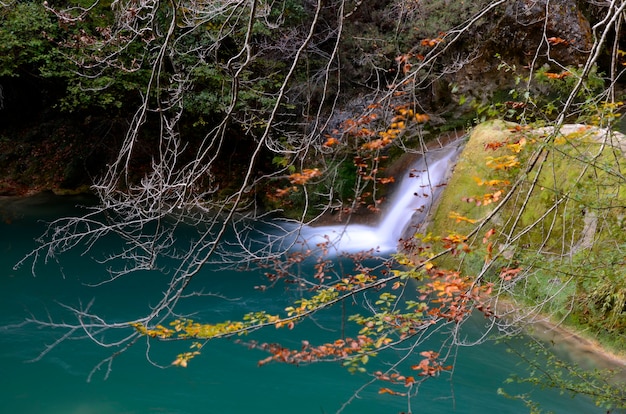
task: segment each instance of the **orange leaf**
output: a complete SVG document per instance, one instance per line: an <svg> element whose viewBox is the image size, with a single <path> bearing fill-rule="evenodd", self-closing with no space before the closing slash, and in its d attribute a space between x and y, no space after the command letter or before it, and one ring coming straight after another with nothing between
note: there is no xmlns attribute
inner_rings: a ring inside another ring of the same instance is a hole
<svg viewBox="0 0 626 414"><path fill-rule="evenodd" d="M307 183L311 179L321 175L321 171L316 168L314 169L303 169L302 173L294 173L289 176L289 180L294 184L298 184L302 185Z"/></svg>
<svg viewBox="0 0 626 414"><path fill-rule="evenodd" d="M395 181L394 177L385 177L378 179L378 182L382 184L394 183L393 182Z"/></svg>
<svg viewBox="0 0 626 414"><path fill-rule="evenodd" d="M553 45L560 45L558 44L568 45L569 42L566 40L559 37L551 37L547 39L550 44Z"/></svg>
<svg viewBox="0 0 626 414"><path fill-rule="evenodd" d="M495 150L505 145L504 144L503 142L499 142L495 141L497 142L492 142L485 144L485 150L489 149L494 150Z"/></svg>
<svg viewBox="0 0 626 414"><path fill-rule="evenodd" d="M419 353L421 354L419 355L432 359L436 358L440 355L439 354L433 351L424 351Z"/></svg>
<svg viewBox="0 0 626 414"><path fill-rule="evenodd" d="M444 39L437 37L439 38L431 39L427 38L420 41L421 46L432 47L433 47L442 41Z"/></svg>
<svg viewBox="0 0 626 414"><path fill-rule="evenodd" d="M498 179L484 181L478 177L474 176L473 179L479 187L484 185L492 187L501 186L499 185L508 186L511 182L507 180L496 180Z"/></svg>
<svg viewBox="0 0 626 414"><path fill-rule="evenodd" d="M492 257L493 249L493 243L489 242L486 247L487 253L485 256L485 261L487 262L491 261Z"/></svg>
<svg viewBox="0 0 626 414"><path fill-rule="evenodd" d="M523 269L521 268L503 268L499 276L501 278L505 281L509 281L515 277L516 277L518 273Z"/></svg>
<svg viewBox="0 0 626 414"><path fill-rule="evenodd" d="M288 188L281 189L277 189L275 195L277 198L283 197L289 194L292 189L291 187L286 187Z"/></svg>
<svg viewBox="0 0 626 414"><path fill-rule="evenodd" d="M387 140L383 139L378 139L362 144L361 148L365 150L373 150L380 149L387 145L389 143Z"/></svg>
<svg viewBox="0 0 626 414"><path fill-rule="evenodd" d="M558 73L554 73L546 72L545 75L547 77L550 79L554 79L559 80L571 75L571 73L567 71L563 71L563 72L556 74Z"/></svg>
<svg viewBox="0 0 626 414"><path fill-rule="evenodd" d="M336 138L328 136L328 138L324 144L322 145L325 147L331 147L331 146L339 144L339 142Z"/></svg>
<svg viewBox="0 0 626 414"><path fill-rule="evenodd" d="M492 228L486 232L483 238L483 244L485 244L488 242L489 238L495 234L495 230L496 229Z"/></svg>
<svg viewBox="0 0 626 414"><path fill-rule="evenodd" d="M429 121L430 118L428 114L415 114L414 118L416 122L420 123L424 123Z"/></svg>

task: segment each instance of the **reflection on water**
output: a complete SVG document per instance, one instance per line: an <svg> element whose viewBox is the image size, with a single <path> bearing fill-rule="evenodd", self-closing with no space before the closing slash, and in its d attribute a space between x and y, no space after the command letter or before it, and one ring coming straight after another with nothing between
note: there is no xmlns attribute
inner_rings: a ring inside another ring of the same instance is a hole
<svg viewBox="0 0 626 414"><path fill-rule="evenodd" d="M256 362L267 355L227 340L211 341L188 368L158 368L154 364L168 366L176 354L188 350L188 343L167 343L152 347L147 361L145 344L139 344L115 360L109 379L105 381L97 374L91 382L85 382L90 370L114 350L101 348L88 341L72 341L64 343L36 362L27 363L63 333L28 325L17 328L3 328L0 332L0 396L2 412L23 414L112 413L236 413L309 414L334 413L371 377L365 374L350 374L338 364L320 364L300 367L275 364L259 367ZM57 302L76 304L94 299L98 309L115 318L144 311L161 291L158 275L149 272L120 284L108 284L95 289L86 286L81 282L107 273L87 256L73 254L63 257L65 279L54 264L39 268L38 277L31 276L28 269L12 270L13 264L33 247L33 239L44 229L39 217L48 220L69 210L76 201L49 199L44 203L22 204L12 210L13 219L0 225L0 274L2 286L0 293L0 326L18 323L33 312L40 317L66 318ZM412 404L414 413L527 413L528 409L519 402L505 399L496 393L510 373L522 369L502 345L488 343L481 347L459 348L454 372L425 382ZM206 268L194 282L208 291L221 293L227 298L245 298L232 300L216 297L195 298L184 306L201 312L195 318L208 321L240 318L247 311L264 309L271 313L282 310L292 298L283 286L263 292L253 289L263 280L262 274L253 272L240 273ZM320 342L336 338L342 326L341 310L319 314L317 321L300 324L293 331L268 329L244 338L286 343L297 347L302 339ZM363 414L407 412L407 402L402 398L378 394L378 388L385 385L376 384L361 391L344 412ZM575 399L547 391L536 394L544 406L558 413L601 413L586 399ZM396 361L401 354L389 352L370 362L372 370L384 368L389 361ZM408 367L422 359L416 354L405 361ZM512 393L526 390L506 388Z"/></svg>

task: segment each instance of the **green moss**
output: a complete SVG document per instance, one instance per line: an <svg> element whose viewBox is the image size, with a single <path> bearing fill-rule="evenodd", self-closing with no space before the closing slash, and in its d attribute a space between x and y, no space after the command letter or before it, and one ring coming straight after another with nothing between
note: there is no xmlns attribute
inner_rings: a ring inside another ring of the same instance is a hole
<svg viewBox="0 0 626 414"><path fill-rule="evenodd" d="M507 243L506 251L482 277L487 280L507 285L506 290L531 307L541 304L541 311L580 330L589 332L603 343L614 347L623 345L622 341L614 341L615 335L623 336L626 330L626 262L623 258L626 250L626 181L622 172L626 169L626 162L620 148L603 144L599 130L580 126L567 127L562 134L552 137L549 130L530 130L499 121L492 121L478 126L474 129L443 194L428 229L433 236L445 237L452 233L467 235L475 228L475 224L492 213L496 203L477 203L481 196L496 189L484 183L490 180L507 180L518 185L504 187L501 199L506 194L510 196L507 202L468 243L472 246L470 251L439 262L440 266L456 266L468 275L478 274L484 270L486 251L484 234L494 228L495 234L490 240L495 255ZM504 169L494 169L487 166L490 157L499 157L513 155L520 166ZM497 277L502 267L518 267L523 269L523 279L506 283ZM523 142L521 149L514 146ZM451 212L462 220L455 219Z"/></svg>
<svg viewBox="0 0 626 414"><path fill-rule="evenodd" d="M492 210L493 205L479 206L466 200L485 193L485 189L477 183L475 178L486 179L498 179L497 175L501 178L502 174L494 174L492 170L485 165L487 156L499 156L503 154L503 150L486 152L485 147L488 143L505 140L511 133L507 130L515 124L499 121L490 121L476 127L472 132L471 136L458 160L452 176L443 192L429 227L429 231L436 235L443 236L453 232L467 234L474 225L467 222L458 222L450 216L450 212L455 212L470 219L479 220Z"/></svg>

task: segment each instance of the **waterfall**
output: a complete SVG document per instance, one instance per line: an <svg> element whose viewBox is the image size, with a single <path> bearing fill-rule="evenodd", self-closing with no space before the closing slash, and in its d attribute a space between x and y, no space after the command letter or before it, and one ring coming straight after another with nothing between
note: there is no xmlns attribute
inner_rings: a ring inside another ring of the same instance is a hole
<svg viewBox="0 0 626 414"><path fill-rule="evenodd" d="M408 226L412 223L420 223L425 219L444 185L446 177L462 148L460 141L456 141L440 149L430 151L413 164L409 171L405 172L378 225L370 226L357 224L322 226L317 227L307 226L302 229L300 238L310 245L314 245L328 240L336 252L356 252L375 248L381 252L391 252L397 249L398 242Z"/></svg>

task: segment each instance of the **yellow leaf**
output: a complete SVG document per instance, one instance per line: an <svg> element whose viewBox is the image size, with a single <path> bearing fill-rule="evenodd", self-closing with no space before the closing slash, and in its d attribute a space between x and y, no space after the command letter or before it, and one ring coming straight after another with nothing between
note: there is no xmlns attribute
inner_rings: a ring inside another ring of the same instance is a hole
<svg viewBox="0 0 626 414"><path fill-rule="evenodd" d="M518 166L519 164L518 158L512 155L506 155L508 156L494 157L486 157L486 165L491 168L495 170L504 170Z"/></svg>
<svg viewBox="0 0 626 414"><path fill-rule="evenodd" d="M477 222L478 221L474 219L470 219L464 216L462 216L458 213L453 211L449 213L449 218L454 219L455 219L457 223L458 223L462 221L469 222L467 223L473 224Z"/></svg>

